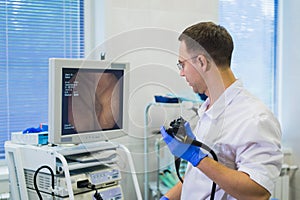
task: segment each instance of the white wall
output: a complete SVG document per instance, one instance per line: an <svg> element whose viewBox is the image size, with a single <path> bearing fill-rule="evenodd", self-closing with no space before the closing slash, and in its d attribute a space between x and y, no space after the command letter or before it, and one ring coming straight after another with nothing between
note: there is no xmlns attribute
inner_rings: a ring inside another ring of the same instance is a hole
<svg viewBox="0 0 300 200"><path fill-rule="evenodd" d="M127 139L122 141L132 152L141 185L141 190L143 191L144 153L144 111L147 104L154 101L154 95L172 93L191 98L195 98L194 94L183 78L179 77L179 72L176 65L178 57L177 53L179 43L177 39L182 30L192 24L202 21L212 21L217 22L218 16L218 0L209 1L203 0L190 0L186 1L176 0L150 0L146 1L134 0L96 0L87 2L93 9L88 12L90 20L86 23L89 27L87 49L88 50L87 57L99 59L100 52L106 52L106 59L116 61L126 61L130 62L130 87L129 91L130 99L129 103L130 125ZM156 109L151 119L151 126L158 129L169 116L170 110ZM149 153L154 150L153 142L149 147ZM180 111L172 113L178 117ZM150 171L154 170L155 166L150 166ZM148 139L154 139L150 135ZM154 161L149 163L153 165Z"/></svg>
<svg viewBox="0 0 300 200"><path fill-rule="evenodd" d="M299 146L300 139L299 120L300 108L299 104L300 100L300 91L299 87L300 83L300 65L299 67L300 59L300 49L299 51L300 43L300 25L298 20L300 16L299 10L300 8L300 1L296 0L291 0L287 1L281 0L282 6L281 15L282 23L280 44L282 48L281 51L279 76L280 78L279 114L283 132L283 143L285 147L289 147L292 149L293 155L290 161L293 164L300 166L300 144ZM300 199L300 174L298 170L292 180L290 188L290 200Z"/></svg>

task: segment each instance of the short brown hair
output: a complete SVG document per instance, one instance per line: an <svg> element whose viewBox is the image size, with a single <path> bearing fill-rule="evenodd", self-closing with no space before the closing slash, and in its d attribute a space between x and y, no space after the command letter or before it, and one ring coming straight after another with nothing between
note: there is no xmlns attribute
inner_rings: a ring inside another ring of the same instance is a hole
<svg viewBox="0 0 300 200"><path fill-rule="evenodd" d="M184 41L186 45L189 52L197 52L205 50L208 54L213 60L217 66L230 66L233 49L234 48L233 41L231 36L225 28L219 25L217 25L212 22L202 22L191 26L185 29L179 37L179 41Z"/></svg>

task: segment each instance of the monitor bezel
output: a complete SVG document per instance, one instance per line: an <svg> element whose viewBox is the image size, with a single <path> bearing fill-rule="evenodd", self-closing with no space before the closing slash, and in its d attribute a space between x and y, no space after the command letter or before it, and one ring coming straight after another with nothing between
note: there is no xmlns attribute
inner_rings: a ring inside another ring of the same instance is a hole
<svg viewBox="0 0 300 200"><path fill-rule="evenodd" d="M128 126L128 95L129 63L118 63L106 61L98 60L75 59L55 58L49 58L49 87L48 126L48 142L55 145L62 144L78 144L105 141L121 137L127 134ZM94 131L86 133L80 133L74 134L62 135L62 100L63 96L62 91L62 72L64 68L96 69L100 69L119 70L124 70L123 81L123 110L122 123L123 125L121 129Z"/></svg>

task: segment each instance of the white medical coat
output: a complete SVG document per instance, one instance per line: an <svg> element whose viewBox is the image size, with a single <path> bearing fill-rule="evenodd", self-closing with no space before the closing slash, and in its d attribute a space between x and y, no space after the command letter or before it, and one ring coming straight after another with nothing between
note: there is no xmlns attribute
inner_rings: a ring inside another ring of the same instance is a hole
<svg viewBox="0 0 300 200"><path fill-rule="evenodd" d="M274 183L280 172L283 157L280 144L281 138L281 131L280 126L277 120L266 106L260 101L244 89L241 82L238 80L232 84L208 110L206 110L209 103L209 98L204 102L198 111L198 114L200 118L194 132L197 139L212 148L218 156L219 162L230 168L245 172L250 176L250 178L265 188L272 194L274 187ZM200 200L209 199L211 191L212 181L198 169L189 164L187 168L183 185L181 197L182 200ZM227 199L229 200L236 199L229 195L217 185L215 200Z"/></svg>

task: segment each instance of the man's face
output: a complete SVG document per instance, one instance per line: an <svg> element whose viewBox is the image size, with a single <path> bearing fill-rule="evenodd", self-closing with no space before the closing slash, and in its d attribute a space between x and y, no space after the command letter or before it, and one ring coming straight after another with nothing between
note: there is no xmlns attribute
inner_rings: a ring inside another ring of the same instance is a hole
<svg viewBox="0 0 300 200"><path fill-rule="evenodd" d="M207 87L205 82L203 78L203 73L201 67L202 67L197 57L194 57L198 55L192 55L188 53L185 42L181 40L179 50L179 55L178 62L182 64L183 68L180 72L180 76L185 77L186 80L188 84L192 87L194 92L197 93L206 93L207 91Z"/></svg>

